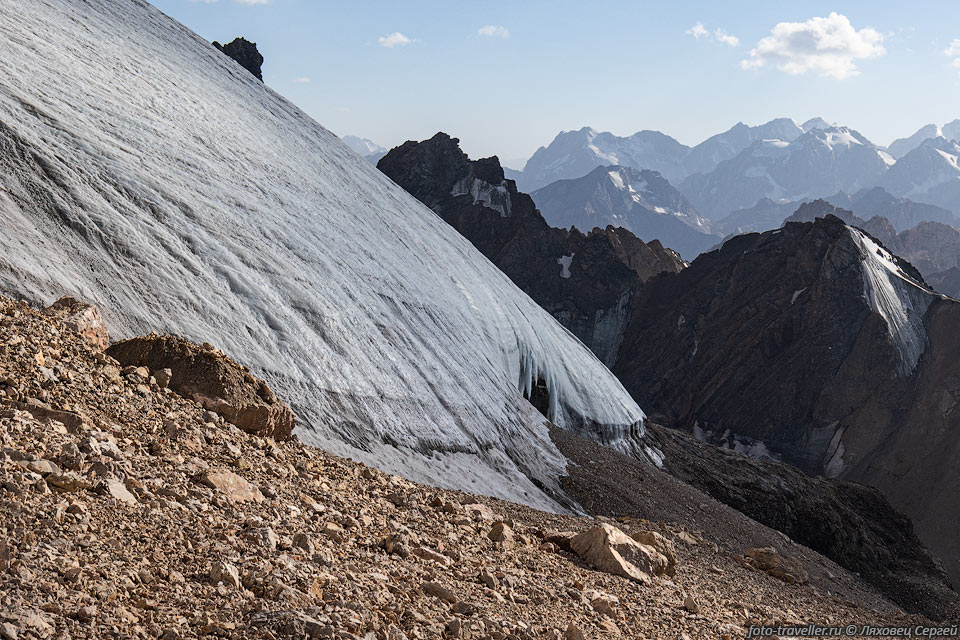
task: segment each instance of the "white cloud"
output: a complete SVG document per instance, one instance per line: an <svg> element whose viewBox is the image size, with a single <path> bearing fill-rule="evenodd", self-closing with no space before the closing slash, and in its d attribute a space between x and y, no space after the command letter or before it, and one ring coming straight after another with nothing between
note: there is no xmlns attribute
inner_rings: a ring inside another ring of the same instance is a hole
<svg viewBox="0 0 960 640"><path fill-rule="evenodd" d="M235 3L247 5L264 5L268 4L270 0L234 0ZM191 2L211 3L215 3L220 0L188 0Z"/></svg>
<svg viewBox="0 0 960 640"><path fill-rule="evenodd" d="M960 39L953 39L948 47L943 52L945 56L952 58L952 66L960 71Z"/></svg>
<svg viewBox="0 0 960 640"><path fill-rule="evenodd" d="M711 33L699 20L694 26L684 31L684 33L692 36L696 39L704 38L707 40L715 40L720 43L735 47L739 45L739 38L733 35L729 34L723 29L718 28Z"/></svg>
<svg viewBox="0 0 960 640"><path fill-rule="evenodd" d="M843 79L860 74L855 61L882 56L887 52L882 44L883 36L874 29L866 27L856 31L846 16L832 11L828 17L815 17L804 22L781 22L774 26L770 35L761 39L749 53L750 57L741 61L742 68L746 69L763 67L769 62L788 75L799 75L812 71L820 75Z"/></svg>
<svg viewBox="0 0 960 640"><path fill-rule="evenodd" d="M716 40L722 43L730 46L735 47L739 45L739 38L733 35L727 33L722 29L716 29L714 32L714 36Z"/></svg>
<svg viewBox="0 0 960 640"><path fill-rule="evenodd" d="M705 36L709 36L709 32L699 20L694 26L689 29L685 30L685 34L691 35L696 39L698 39Z"/></svg>
<svg viewBox="0 0 960 640"><path fill-rule="evenodd" d="M311 79L308 77L299 77L294 79L294 82L300 84L307 84L311 82Z"/></svg>
<svg viewBox="0 0 960 640"><path fill-rule="evenodd" d="M510 33L508 29L499 25L486 25L478 29L477 34L485 37L508 38L510 37Z"/></svg>
<svg viewBox="0 0 960 640"><path fill-rule="evenodd" d="M399 32L394 32L394 33L384 36L379 37L377 41L380 45L388 48L392 48L398 46L405 46L410 44L415 41Z"/></svg>

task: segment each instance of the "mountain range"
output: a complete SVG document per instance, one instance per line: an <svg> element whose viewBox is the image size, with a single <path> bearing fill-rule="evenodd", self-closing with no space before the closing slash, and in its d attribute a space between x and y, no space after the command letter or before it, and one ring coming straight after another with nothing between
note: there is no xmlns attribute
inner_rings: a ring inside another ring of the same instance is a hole
<svg viewBox="0 0 960 640"><path fill-rule="evenodd" d="M739 124L690 148L657 131L642 131L626 138L588 128L560 133L549 146L539 148L521 171L506 171L506 176L516 181L519 188L534 195L570 189L555 182L584 179L607 166L657 172L696 208L700 216L711 223L711 231L722 234L765 228L796 209L791 203L843 194L858 194L881 186L896 198L906 198L919 205L930 205L955 213L960 211L960 191L957 160L960 149L952 139L960 134L960 120L940 127L931 125L891 145L893 152L875 144L855 130L814 118L801 124L782 117L758 126ZM915 206L911 212L903 211L914 223L931 220L949 223L947 213ZM629 220L629 197L623 206L602 195L590 207L613 206L612 214ZM589 226L589 215L576 218L570 213L557 224ZM657 237L634 226L630 229L646 241ZM898 229L909 223L888 211ZM670 247L672 241L661 238Z"/></svg>

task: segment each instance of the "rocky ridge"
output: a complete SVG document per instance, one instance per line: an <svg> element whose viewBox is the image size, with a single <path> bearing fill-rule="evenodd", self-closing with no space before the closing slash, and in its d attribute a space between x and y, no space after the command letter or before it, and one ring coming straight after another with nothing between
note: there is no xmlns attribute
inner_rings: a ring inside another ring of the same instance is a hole
<svg viewBox="0 0 960 640"><path fill-rule="evenodd" d="M598 527L591 519L550 514L493 499L430 488L306 447L294 440L283 443L238 429L203 407L150 380L146 371L124 369L66 326L21 304L0 298L0 623L4 639L119 636L173 639L213 635L230 638L461 638L738 637L750 623L814 620L818 622L916 624L923 619L900 615L849 576L843 598L760 566L763 549L728 555L694 528L627 518ZM615 529L614 540L660 560L637 581L594 569L597 562L562 550L579 533L592 539Z"/></svg>
<svg viewBox="0 0 960 640"><path fill-rule="evenodd" d="M960 580L960 546L948 523L957 511L956 399L956 336L947 329L960 312L959 304L930 290L913 266L888 251L875 239L828 214L812 223L786 223L782 229L735 237L715 251L702 255L680 274L655 277L641 289L615 372L651 415L660 414L664 423L684 428L702 440L766 459L780 459L809 472L879 487L895 508L913 519L918 536L942 561L952 581Z"/></svg>

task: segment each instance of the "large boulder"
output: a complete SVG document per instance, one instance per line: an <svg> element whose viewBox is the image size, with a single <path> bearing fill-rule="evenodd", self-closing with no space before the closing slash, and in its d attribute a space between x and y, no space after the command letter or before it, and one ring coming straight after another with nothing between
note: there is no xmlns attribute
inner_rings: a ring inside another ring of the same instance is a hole
<svg viewBox="0 0 960 640"><path fill-rule="evenodd" d="M651 546L637 542L619 529L607 523L602 523L570 539L570 546L575 553L596 569L643 583L648 583L653 575L664 575L670 565L669 559Z"/></svg>
<svg viewBox="0 0 960 640"><path fill-rule="evenodd" d="M178 394L198 402L207 409L216 413L246 432L282 440L291 438L295 422L294 415L288 406L277 398L264 381L257 379L247 369L208 345L201 346L179 337L151 335L122 341L110 346L106 353L125 366L144 366L153 371L170 369L168 386Z"/></svg>
<svg viewBox="0 0 960 640"><path fill-rule="evenodd" d="M98 308L70 296L61 298L41 312L47 316L60 321L70 329L79 333L90 346L101 351L107 348L109 344L109 337L106 325Z"/></svg>

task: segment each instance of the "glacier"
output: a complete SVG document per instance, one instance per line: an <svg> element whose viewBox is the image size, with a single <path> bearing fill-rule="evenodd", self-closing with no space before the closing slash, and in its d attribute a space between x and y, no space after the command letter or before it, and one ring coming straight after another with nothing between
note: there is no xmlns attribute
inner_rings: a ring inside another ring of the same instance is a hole
<svg viewBox="0 0 960 640"><path fill-rule="evenodd" d="M642 451L644 413L600 361L447 224L354 153L334 135L195 34L142 0L20 0L0 3L0 252L0 291L42 304L68 293L99 304L116 339L158 330L213 343L266 378L298 413L297 435L306 442L424 482L497 496L549 509L568 507L557 480L567 462L550 441L546 420L522 396L541 378L551 392L550 417L558 424L625 451Z"/></svg>

